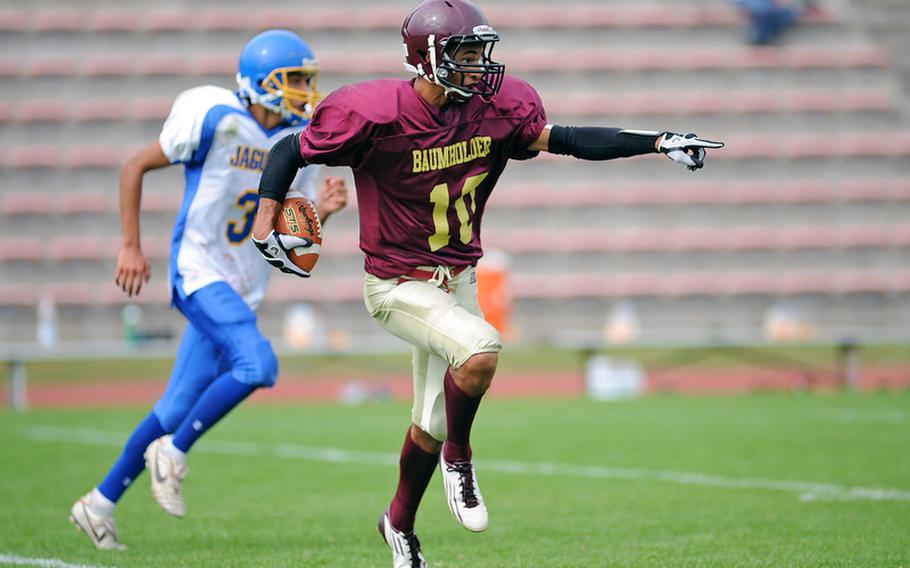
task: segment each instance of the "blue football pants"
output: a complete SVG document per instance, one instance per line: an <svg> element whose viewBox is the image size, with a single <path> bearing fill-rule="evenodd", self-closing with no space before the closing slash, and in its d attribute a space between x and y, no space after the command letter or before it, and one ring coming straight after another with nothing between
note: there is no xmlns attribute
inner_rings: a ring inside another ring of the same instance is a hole
<svg viewBox="0 0 910 568"><path fill-rule="evenodd" d="M165 392L153 409L165 431L173 432L180 424L208 386L227 371L239 382L254 387L271 387L277 378L278 362L270 343L257 329L255 314L232 288L224 282L216 282L197 291L185 298L174 294L174 304L189 321L180 345L171 377Z"/></svg>

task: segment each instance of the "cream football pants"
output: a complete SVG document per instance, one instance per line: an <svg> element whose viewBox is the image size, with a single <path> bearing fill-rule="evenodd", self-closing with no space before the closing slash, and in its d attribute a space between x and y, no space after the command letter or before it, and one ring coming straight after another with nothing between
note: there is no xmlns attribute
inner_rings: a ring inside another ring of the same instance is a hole
<svg viewBox="0 0 910 568"><path fill-rule="evenodd" d="M443 269L435 269L441 281L407 280L399 284L399 279L381 279L366 273L364 283L364 302L371 316L388 332L410 343L413 347L412 361L414 397L412 411L412 421L433 438L442 441L447 437L443 380L448 367L458 368L474 354L501 351L501 339L497 330L483 318L477 299L476 276L473 268L468 268L447 282L449 291L445 289Z"/></svg>

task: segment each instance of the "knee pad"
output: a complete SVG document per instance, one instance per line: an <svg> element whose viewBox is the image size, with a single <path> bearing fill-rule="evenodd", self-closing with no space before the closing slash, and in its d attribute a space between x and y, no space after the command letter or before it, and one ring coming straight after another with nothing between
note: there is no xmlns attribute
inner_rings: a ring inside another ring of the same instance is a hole
<svg viewBox="0 0 910 568"><path fill-rule="evenodd" d="M233 373L235 379L242 383L259 388L273 386L277 378L279 365L278 360L268 340L263 339L255 347L255 351L248 354L246 362L235 367Z"/></svg>
<svg viewBox="0 0 910 568"><path fill-rule="evenodd" d="M414 423L418 428L438 442L444 442L447 437L447 428L444 413L441 418L434 416L429 416L420 424Z"/></svg>
<svg viewBox="0 0 910 568"><path fill-rule="evenodd" d="M431 417L427 424L428 428L424 429L426 433L436 440L442 442L446 440L447 436L447 427L445 415L443 414Z"/></svg>
<svg viewBox="0 0 910 568"><path fill-rule="evenodd" d="M262 375L264 380L263 384L258 386L270 387L274 385L277 379L279 368L279 363L270 343L267 339L257 347L257 353L259 356L263 371Z"/></svg>
<svg viewBox="0 0 910 568"><path fill-rule="evenodd" d="M196 401L195 397L177 395L166 401L162 399L154 406L154 412L164 430L169 433L173 433L176 429L183 421L190 411Z"/></svg>
<svg viewBox="0 0 910 568"><path fill-rule="evenodd" d="M442 442L447 438L447 424L445 408L445 397L443 392L439 391L435 397L431 400L427 400L428 406L412 407L412 422L425 433L436 440Z"/></svg>
<svg viewBox="0 0 910 568"><path fill-rule="evenodd" d="M463 348L457 351L449 361L452 366L456 368L460 367L469 359L473 356L484 353L499 353L502 349L502 342L500 334L496 328L484 320L480 320L476 327L469 343L463 344Z"/></svg>

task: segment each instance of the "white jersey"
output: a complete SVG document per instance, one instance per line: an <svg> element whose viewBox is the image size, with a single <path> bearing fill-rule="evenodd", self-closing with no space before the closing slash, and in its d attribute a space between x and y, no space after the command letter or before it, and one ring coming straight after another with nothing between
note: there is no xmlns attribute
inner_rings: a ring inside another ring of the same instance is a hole
<svg viewBox="0 0 910 568"><path fill-rule="evenodd" d="M269 131L264 130L235 93L220 87L204 86L187 90L178 96L164 125L159 139L162 150L171 162L185 164L186 191L173 232L170 260L170 292L185 297L201 288L218 281L227 282L254 311L262 301L272 268L262 257L250 239L257 206L259 180L270 148L287 134L301 130L304 126L281 126ZM313 201L316 196L315 184L321 168L308 166L300 171L291 186L291 191L300 193Z"/></svg>

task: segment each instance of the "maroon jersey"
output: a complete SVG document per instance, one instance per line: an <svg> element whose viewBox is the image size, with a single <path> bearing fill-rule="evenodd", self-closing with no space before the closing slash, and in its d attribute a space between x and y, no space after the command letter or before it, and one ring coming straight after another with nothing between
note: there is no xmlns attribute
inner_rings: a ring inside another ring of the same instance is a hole
<svg viewBox="0 0 910 568"><path fill-rule="evenodd" d="M538 154L527 150L546 127L546 117L539 95L528 83L508 75L494 101L488 102L475 95L467 103L451 103L440 109L427 103L413 87L413 81L389 79L358 83L333 92L317 107L314 117L300 139L301 153L306 162L353 168L360 216L360 248L365 252L365 270L381 279L403 275L417 266L463 266L475 264L482 255L480 229L485 203L509 159L530 159Z"/></svg>

